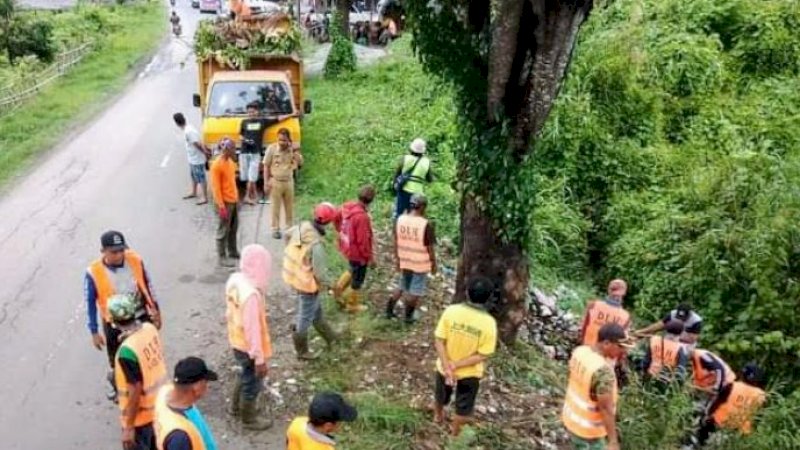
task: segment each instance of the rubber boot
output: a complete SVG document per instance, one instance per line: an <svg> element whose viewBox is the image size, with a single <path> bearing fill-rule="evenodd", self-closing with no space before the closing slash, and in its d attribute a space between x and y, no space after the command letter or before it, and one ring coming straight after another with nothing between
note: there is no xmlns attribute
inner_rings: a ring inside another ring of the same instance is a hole
<svg viewBox="0 0 800 450"><path fill-rule="evenodd" d="M389 299L386 305L385 310L385 318L389 320L396 319L397 317L394 311L397 300L393 299Z"/></svg>
<svg viewBox="0 0 800 450"><path fill-rule="evenodd" d="M292 337L295 351L296 355L299 360L311 360L315 359L314 355L309 351L308 342L308 338L307 334L293 333Z"/></svg>
<svg viewBox="0 0 800 450"><path fill-rule="evenodd" d="M230 393L231 399L228 408L227 413L235 417L240 416L241 412L241 404L242 382L240 377L237 377L235 380Z"/></svg>
<svg viewBox="0 0 800 450"><path fill-rule="evenodd" d="M230 268L235 267L235 264L226 257L226 245L224 239L220 240L218 239L216 242L218 258L218 266L225 268Z"/></svg>
<svg viewBox="0 0 800 450"><path fill-rule="evenodd" d="M110 401L114 403L118 403L118 392L116 386L115 379L115 375L113 369L109 369L107 373L107 380L110 386L108 391L106 393L106 398Z"/></svg>
<svg viewBox="0 0 800 450"><path fill-rule="evenodd" d="M313 324L315 329L325 341L329 348L339 339L339 335L332 328L326 320L322 319Z"/></svg>
<svg viewBox="0 0 800 450"><path fill-rule="evenodd" d="M408 325L413 325L416 321L414 314L416 307L410 305L406 305L405 309L405 313L404 322Z"/></svg>
<svg viewBox="0 0 800 450"><path fill-rule="evenodd" d="M363 312L368 308L362 304L362 294L361 290L352 289L347 292L346 303L346 311L353 314Z"/></svg>
<svg viewBox="0 0 800 450"><path fill-rule="evenodd" d="M259 413L257 406L257 399L247 399L242 396L240 401L241 403L241 412L243 427L250 430L257 430L255 431L265 430L271 427L273 423L271 419L265 417Z"/></svg>
<svg viewBox="0 0 800 450"><path fill-rule="evenodd" d="M346 288L350 286L352 278L351 272L348 270L343 272L333 287L333 296L341 306L345 306L342 300L342 295Z"/></svg>

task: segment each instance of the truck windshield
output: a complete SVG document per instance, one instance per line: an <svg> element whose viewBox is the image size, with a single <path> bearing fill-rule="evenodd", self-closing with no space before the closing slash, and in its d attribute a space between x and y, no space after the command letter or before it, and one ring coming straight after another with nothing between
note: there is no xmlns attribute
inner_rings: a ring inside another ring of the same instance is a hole
<svg viewBox="0 0 800 450"><path fill-rule="evenodd" d="M245 115L247 105L254 101L258 103L262 114L271 115L278 115L291 114L293 110L289 87L285 82L275 81L227 81L214 83L208 105L207 115L212 116Z"/></svg>

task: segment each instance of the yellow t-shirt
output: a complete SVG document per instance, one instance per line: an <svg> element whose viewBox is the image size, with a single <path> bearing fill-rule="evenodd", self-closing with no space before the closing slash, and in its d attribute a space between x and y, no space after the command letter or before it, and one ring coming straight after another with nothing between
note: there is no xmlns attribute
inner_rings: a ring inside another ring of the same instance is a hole
<svg viewBox="0 0 800 450"><path fill-rule="evenodd" d="M448 307L441 316L435 331L435 338L444 340L447 356L452 361L457 361L476 354L491 356L496 350L497 328L495 319L487 312L466 304L456 304ZM484 373L484 363L457 369L455 374L457 379L461 379L473 377L481 378ZM441 361L437 360L436 366L439 373L444 374Z"/></svg>

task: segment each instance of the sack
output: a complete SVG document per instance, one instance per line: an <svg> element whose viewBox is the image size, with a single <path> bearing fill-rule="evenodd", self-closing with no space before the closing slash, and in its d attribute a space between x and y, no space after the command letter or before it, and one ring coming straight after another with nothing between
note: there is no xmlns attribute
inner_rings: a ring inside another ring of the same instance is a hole
<svg viewBox="0 0 800 450"><path fill-rule="evenodd" d="M413 175L411 175L422 158L422 156L418 156L417 159L410 169L406 172L403 172L396 176L392 184L392 189L395 195L399 194L399 193L411 179Z"/></svg>

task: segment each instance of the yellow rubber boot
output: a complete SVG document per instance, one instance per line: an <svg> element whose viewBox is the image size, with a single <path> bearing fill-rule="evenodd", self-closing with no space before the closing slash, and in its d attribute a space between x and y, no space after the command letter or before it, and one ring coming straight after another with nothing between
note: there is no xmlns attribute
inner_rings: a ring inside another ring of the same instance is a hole
<svg viewBox="0 0 800 450"><path fill-rule="evenodd" d="M333 288L333 294L334 298L341 304L343 304L342 297L344 290L350 285L351 281L351 273L348 269L340 276Z"/></svg>
<svg viewBox="0 0 800 450"><path fill-rule="evenodd" d="M365 305L361 304L362 300L362 295L361 290L357 290L351 289L348 293L346 300L346 311L349 313L357 313L365 311L367 308Z"/></svg>

